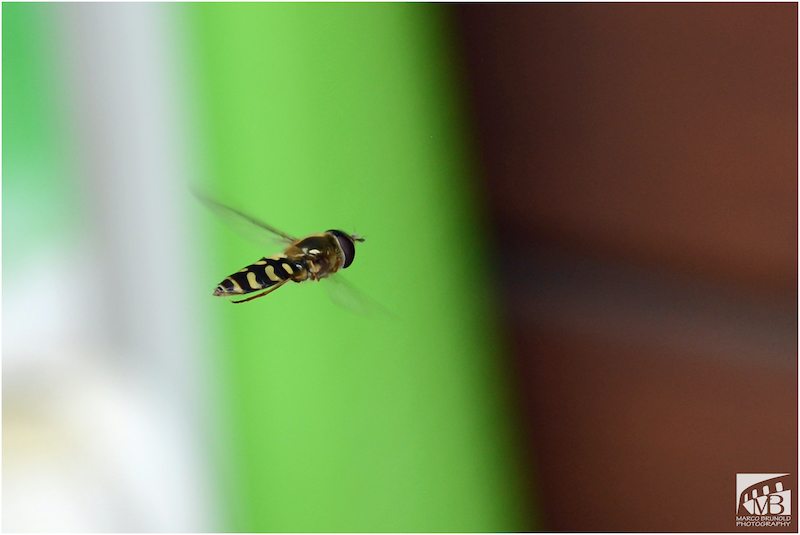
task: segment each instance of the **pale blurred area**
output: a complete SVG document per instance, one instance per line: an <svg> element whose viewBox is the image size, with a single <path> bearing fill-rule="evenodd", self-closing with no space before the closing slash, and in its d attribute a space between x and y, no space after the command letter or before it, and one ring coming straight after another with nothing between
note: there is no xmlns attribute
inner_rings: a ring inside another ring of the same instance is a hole
<svg viewBox="0 0 800 535"><path fill-rule="evenodd" d="M7 59L39 47L20 38L25 50L4 51L3 376L3 531L13 532L71 532L212 531L220 525L209 462L209 406L203 343L189 327L206 321L200 314L197 270L192 267L198 254L191 242L187 183L194 175L189 112L179 37L173 11L166 3L40 5L34 13L4 6L4 43L7 47L11 25L20 24L17 35L25 35L25 20L44 24L44 58L41 65L25 66L24 82L12 81L6 66L27 63L30 58ZM40 135L49 129L18 113L14 106L26 98L32 115L42 110L35 94L39 90L60 128L67 132L67 143ZM17 136L16 125L34 134Z"/></svg>

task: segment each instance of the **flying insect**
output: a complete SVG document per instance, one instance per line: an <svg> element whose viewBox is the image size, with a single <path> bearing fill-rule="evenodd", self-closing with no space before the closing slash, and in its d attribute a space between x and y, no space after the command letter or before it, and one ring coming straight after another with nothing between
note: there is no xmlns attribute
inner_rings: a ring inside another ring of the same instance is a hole
<svg viewBox="0 0 800 535"><path fill-rule="evenodd" d="M362 237L339 230L330 230L298 239L246 214L217 202L195 191L195 195L211 209L232 222L258 227L278 237L285 246L284 252L262 258L227 277L217 285L213 293L214 296L235 297L260 292L252 296L230 302L238 304L262 297L281 287L288 282L320 281L351 265L355 256L355 243L366 241Z"/></svg>

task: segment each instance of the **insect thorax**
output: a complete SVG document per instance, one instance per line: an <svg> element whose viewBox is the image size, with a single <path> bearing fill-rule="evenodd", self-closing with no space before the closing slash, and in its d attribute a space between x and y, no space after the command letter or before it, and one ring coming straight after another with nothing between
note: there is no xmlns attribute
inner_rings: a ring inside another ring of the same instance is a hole
<svg viewBox="0 0 800 535"><path fill-rule="evenodd" d="M324 233L309 236L300 240L287 249L285 253L286 257L302 266L309 274L309 279L318 280L334 273L340 269L344 262L344 255L335 237L328 233Z"/></svg>

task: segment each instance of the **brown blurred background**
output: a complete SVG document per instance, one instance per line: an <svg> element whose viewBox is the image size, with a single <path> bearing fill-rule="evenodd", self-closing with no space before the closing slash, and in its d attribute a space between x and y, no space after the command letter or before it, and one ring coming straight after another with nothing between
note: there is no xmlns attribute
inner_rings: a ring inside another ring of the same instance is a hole
<svg viewBox="0 0 800 535"><path fill-rule="evenodd" d="M458 20L497 243L496 255L507 277L506 296L520 404L532 475L539 482L530 504L541 503L546 529L576 531L735 531L736 472L790 472L795 477L793 513L797 514L797 3L775 4L473 4L457 6Z"/></svg>

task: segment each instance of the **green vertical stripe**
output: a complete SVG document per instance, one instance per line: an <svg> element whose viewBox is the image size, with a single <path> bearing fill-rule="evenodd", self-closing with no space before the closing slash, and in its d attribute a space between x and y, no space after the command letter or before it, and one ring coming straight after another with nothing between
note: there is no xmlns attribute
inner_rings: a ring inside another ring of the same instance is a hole
<svg viewBox="0 0 800 535"><path fill-rule="evenodd" d="M500 354L487 286L490 276L470 181L472 173L447 39L448 29L442 6L418 4L207 4L188 5L203 95L206 152L202 156L211 167L211 191L223 201L298 236L335 227L367 236L346 279L397 315L366 318L338 308L325 296L325 283L291 284L264 298L240 306L212 300L226 353L221 358L231 407L228 425L236 474L229 482L233 529L247 531L505 531L532 529L523 513L504 381L498 376ZM208 295L221 279L280 246L258 248L224 228L209 226L216 253L208 268Z"/></svg>
<svg viewBox="0 0 800 535"><path fill-rule="evenodd" d="M45 244L60 244L77 218L75 178L67 150L63 105L64 88L57 65L52 7L47 4L23 3L3 3L3 120L3 251L14 253L4 255L5 276L16 276L22 268L20 264L31 251L38 250Z"/></svg>

